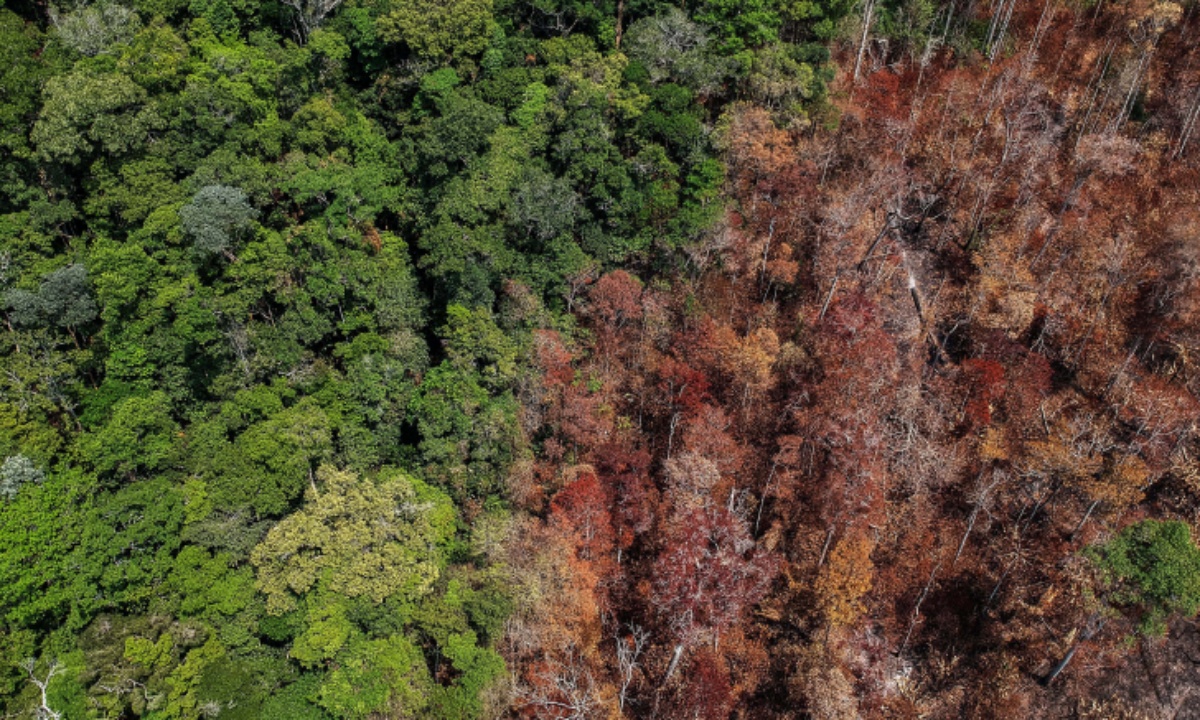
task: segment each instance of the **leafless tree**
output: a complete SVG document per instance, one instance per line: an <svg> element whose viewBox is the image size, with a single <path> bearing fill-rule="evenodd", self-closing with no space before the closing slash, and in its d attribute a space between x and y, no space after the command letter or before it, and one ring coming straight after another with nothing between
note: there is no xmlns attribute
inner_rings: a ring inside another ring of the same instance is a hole
<svg viewBox="0 0 1200 720"><path fill-rule="evenodd" d="M585 720L602 714L603 704L595 679L582 658L575 651L568 651L565 660L550 659L534 686L520 685L515 688L516 705L532 709L537 717L551 717L557 720Z"/></svg>
<svg viewBox="0 0 1200 720"><path fill-rule="evenodd" d="M624 712L629 690L638 671L640 658L648 645L650 636L649 632L631 621L628 626L630 633L626 638L616 637L616 651L619 675L621 684L618 698L620 712Z"/></svg>
<svg viewBox="0 0 1200 720"><path fill-rule="evenodd" d="M47 690L50 682L55 676L63 674L66 668L57 661L52 661L43 679L39 679L36 673L38 662L36 658L27 658L19 663L20 667L26 671L30 680L40 690L40 704L34 711L37 720L62 720L63 714L50 708L48 701Z"/></svg>
<svg viewBox="0 0 1200 720"><path fill-rule="evenodd" d="M874 12L875 6L875 0L865 0L862 13L862 31L857 53L853 74L853 82L856 84L859 80L862 62L864 56Z"/></svg>
<svg viewBox="0 0 1200 720"><path fill-rule="evenodd" d="M343 0L283 0L283 3L296 11L295 23L296 23L298 39L302 42L306 41L312 31L318 28L325 18L341 4Z"/></svg>

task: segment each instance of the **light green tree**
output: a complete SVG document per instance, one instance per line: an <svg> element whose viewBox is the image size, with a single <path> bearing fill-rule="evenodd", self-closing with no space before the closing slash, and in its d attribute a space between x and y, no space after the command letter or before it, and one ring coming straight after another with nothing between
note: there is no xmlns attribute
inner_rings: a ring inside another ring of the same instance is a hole
<svg viewBox="0 0 1200 720"><path fill-rule="evenodd" d="M454 510L448 496L398 471L385 471L378 480L367 479L323 465L317 474L325 490L318 496L310 491L305 507L277 524L250 556L258 572L257 588L267 596L267 612L279 614L295 608L297 599L315 588L352 598L365 597L377 603L395 595L413 601L429 591L439 574L442 563L438 547L453 534Z"/></svg>
<svg viewBox="0 0 1200 720"><path fill-rule="evenodd" d="M460 305L452 304L447 307L447 325L440 330L444 338L448 362L459 372L477 371L484 384L493 390L503 390L517 375L518 348L513 339L496 325L491 313L487 308L479 307L470 310Z"/></svg>
<svg viewBox="0 0 1200 720"><path fill-rule="evenodd" d="M816 84L815 72L811 65L797 60L789 46L782 44L772 44L755 53L752 67L748 80L751 96L755 101L774 109L786 109L790 106L812 98Z"/></svg>
<svg viewBox="0 0 1200 720"><path fill-rule="evenodd" d="M117 66L140 85L152 91L160 89L177 87L181 82L190 51L187 43L167 24L159 18L144 28L123 48Z"/></svg>
<svg viewBox="0 0 1200 720"><path fill-rule="evenodd" d="M388 716L411 717L425 708L433 685L428 675L420 649L404 635L396 635L384 639L370 640L358 638L350 642L339 656L337 665L319 690L318 703L335 716L341 718L366 718L388 710Z"/></svg>
<svg viewBox="0 0 1200 720"><path fill-rule="evenodd" d="M440 2L429 0L398 0L393 11L378 20L380 37L390 42L403 42L419 56L432 59L458 59L478 55L486 48L494 24L492 0L447 0Z"/></svg>
<svg viewBox="0 0 1200 720"><path fill-rule="evenodd" d="M77 543L87 513L86 500L64 480L52 480L28 487L7 502L0 502L0 623L8 630L62 625L75 600L67 570L72 566L72 548ZM0 646L13 639L0 633Z"/></svg>
<svg viewBox="0 0 1200 720"><path fill-rule="evenodd" d="M54 76L47 81L44 92L44 105L30 136L42 159L77 164L92 153L121 154L142 145L151 129L162 126L162 122L144 90L125 75L117 73L97 73L81 70L65 75Z"/></svg>

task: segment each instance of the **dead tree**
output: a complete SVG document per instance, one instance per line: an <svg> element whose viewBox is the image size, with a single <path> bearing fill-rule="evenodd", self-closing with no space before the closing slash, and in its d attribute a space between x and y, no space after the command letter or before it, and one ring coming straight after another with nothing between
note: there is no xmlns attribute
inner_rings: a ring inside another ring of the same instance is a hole
<svg viewBox="0 0 1200 720"><path fill-rule="evenodd" d="M649 643L650 633L635 623L630 623L628 627L630 634L625 638L616 638L616 651L620 684L618 696L619 710L623 715L629 692L639 667L639 661Z"/></svg>
<svg viewBox="0 0 1200 720"><path fill-rule="evenodd" d="M343 0L283 0L283 4L294 9L297 35L300 42L306 42L312 31L318 28L326 17L341 4Z"/></svg>
<svg viewBox="0 0 1200 720"><path fill-rule="evenodd" d="M49 705L47 694L49 684L54 677L63 673L67 669L57 661L51 662L44 679L39 679L35 672L38 662L35 658L27 658L20 663L20 667L26 671L30 681L40 690L40 705L35 709L34 713L37 720L61 720L63 714L52 709Z"/></svg>
<svg viewBox="0 0 1200 720"><path fill-rule="evenodd" d="M868 40L870 27L872 22L876 0L865 0L863 14L863 26L858 50L853 75L853 82L856 84L860 76L860 71Z"/></svg>

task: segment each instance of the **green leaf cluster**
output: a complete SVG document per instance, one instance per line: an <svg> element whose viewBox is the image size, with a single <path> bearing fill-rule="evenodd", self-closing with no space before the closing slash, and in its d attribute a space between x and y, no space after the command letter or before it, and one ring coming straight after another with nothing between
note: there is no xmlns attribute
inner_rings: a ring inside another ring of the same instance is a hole
<svg viewBox="0 0 1200 720"><path fill-rule="evenodd" d="M1126 528L1118 535L1106 543L1088 548L1086 553L1098 567L1105 598L1110 605L1132 612L1137 619L1139 630L1147 635L1163 635L1167 630L1167 622L1172 615L1194 616L1200 608L1200 550L1193 541L1189 526L1179 521L1144 520Z"/></svg>

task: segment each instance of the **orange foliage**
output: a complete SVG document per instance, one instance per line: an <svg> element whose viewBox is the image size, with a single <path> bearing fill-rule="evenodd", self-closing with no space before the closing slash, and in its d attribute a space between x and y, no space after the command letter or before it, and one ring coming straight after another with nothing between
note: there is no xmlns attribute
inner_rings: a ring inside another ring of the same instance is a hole
<svg viewBox="0 0 1200 720"><path fill-rule="evenodd" d="M814 588L820 613L829 626L836 629L854 624L867 607L862 599L871 588L874 574L874 567L871 561L873 543L866 533L855 531L838 541L818 575Z"/></svg>

